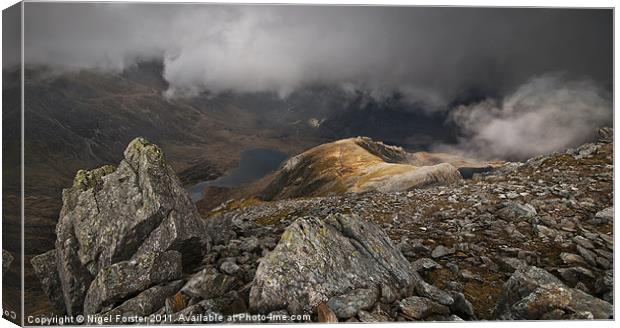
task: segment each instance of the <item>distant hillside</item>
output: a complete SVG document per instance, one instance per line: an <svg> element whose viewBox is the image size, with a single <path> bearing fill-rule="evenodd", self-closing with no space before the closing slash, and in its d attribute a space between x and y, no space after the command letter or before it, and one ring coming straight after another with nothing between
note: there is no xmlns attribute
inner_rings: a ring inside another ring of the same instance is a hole
<svg viewBox="0 0 620 328"><path fill-rule="evenodd" d="M437 184L448 184L462 179L458 169L462 167L483 168L492 164L447 154L409 153L399 147L387 145L366 137L357 137L324 144L311 149L288 160L275 175L271 183L264 190L260 196L268 200L300 197L319 196L349 192L381 191L383 192L400 191Z"/></svg>

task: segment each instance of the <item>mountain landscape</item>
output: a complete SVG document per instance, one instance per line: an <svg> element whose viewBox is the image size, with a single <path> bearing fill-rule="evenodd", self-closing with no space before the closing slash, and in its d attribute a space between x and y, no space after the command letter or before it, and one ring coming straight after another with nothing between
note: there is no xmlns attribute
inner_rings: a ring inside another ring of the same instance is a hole
<svg viewBox="0 0 620 328"><path fill-rule="evenodd" d="M26 278L34 282L27 287L26 311L40 315L68 313L139 315L193 313L310 314L306 321L355 321L580 318L609 318L611 311L596 312L590 307L610 307L612 283L611 184L613 139L611 130L603 130L603 140L562 154L552 154L518 163L501 160L482 160L458 154L432 151L433 144L456 142L455 137L441 132L450 122L402 110L402 115L417 115L409 129L380 129L392 125L393 112L380 117L380 104L368 104L363 111L344 110L316 118L317 99L345 106L339 96L322 89L307 90L284 100L268 93L166 100L160 65L145 62L117 77L90 71L58 75L35 69L26 90L36 96L27 99L26 132L35 137L26 146ZM548 279L551 284L578 294L579 305L553 305L538 314L515 309L534 295L509 295L508 285L527 282L510 280L515 273L523 274L514 279ZM300 252L294 263L304 263L308 254L318 254L323 264L312 262L306 265L332 268L291 274L278 260ZM97 272L109 267L127 280L160 277L136 286L134 290L109 290L111 282ZM268 157L258 176L238 183L216 183L223 180L236 181L235 174L259 165L256 157L242 155L256 150ZM368 258L353 264L327 254L348 247ZM326 282L334 290L288 290L302 282L301 278ZM338 279L343 269L355 273L376 271L376 277L359 276L351 285ZM365 241L366 232L355 238L350 230L368 226L377 240ZM384 281L392 292L368 283L396 274L405 276ZM367 118L368 111L376 111L367 129L354 120ZM298 246L283 242L283 238L301 233ZM173 266L173 272L158 273L159 260ZM131 192L122 183L141 180L139 189ZM380 255L358 248L369 242ZM323 241L316 229L335 234ZM410 140L393 146L381 139ZM135 211L136 221L125 221L126 212ZM276 281L286 285L287 293L270 284ZM143 200L124 200L132 192ZM155 155L142 154L142 148L153 149ZM147 138L130 140L137 131ZM373 130L373 138L357 134ZM121 165L89 169L121 161ZM430 129L415 129L422 121ZM542 246L550 242L558 244L552 248ZM133 271L133 262L144 271ZM290 106L287 116L279 114ZM9 227L10 216L2 222ZM390 262L370 264L379 259ZM124 140L132 141L126 150Z"/></svg>
<svg viewBox="0 0 620 328"><path fill-rule="evenodd" d="M72 187L64 190L55 248L30 260L42 285L57 313L139 316L169 315L171 322L183 323L190 316L224 323L254 316L267 323L285 315L299 321L350 322L433 320L520 319L607 319L613 317L613 221L612 192L613 156L612 129L604 128L599 142L517 163L496 164L495 169L464 181L453 165L449 178L419 185L399 184L365 190L337 190L328 195L295 195L284 192L290 185L275 183L266 189L282 188L274 202L252 198L229 201L201 216L159 147L140 137L129 144L119 165L77 172ZM380 181L393 169L384 168L386 161L403 163L409 155L398 148L358 137L320 146L298 156L316 155L322 148L355 147L348 154L359 162L366 156L376 156L371 163L380 167L382 174L371 174ZM287 173L298 176L291 167L300 162L294 157L282 165L275 182ZM414 172L435 177L442 175L407 163L404 173ZM346 163L331 166L347 169Z"/></svg>
<svg viewBox="0 0 620 328"><path fill-rule="evenodd" d="M23 27L20 39L6 39L3 49L20 47L20 57L7 51L3 67L3 296L5 319L28 318L44 325L351 322L614 319L614 181L613 10L590 8L514 8L124 3L32 3L3 12L3 20Z"/></svg>

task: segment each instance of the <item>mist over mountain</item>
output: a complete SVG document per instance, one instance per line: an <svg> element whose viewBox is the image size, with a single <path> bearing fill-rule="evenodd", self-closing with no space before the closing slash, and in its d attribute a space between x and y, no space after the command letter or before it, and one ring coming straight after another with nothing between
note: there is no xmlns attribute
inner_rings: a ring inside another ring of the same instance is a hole
<svg viewBox="0 0 620 328"><path fill-rule="evenodd" d="M390 7L164 4L61 4L31 3L25 8L25 60L28 67L44 66L56 74L86 70L125 75L142 62L162 62L160 77L156 78L162 97L201 100L208 99L246 98L246 108L261 107L258 113L277 111L276 122L290 116L287 111L305 101L316 113L302 119L310 119L323 137L342 138L360 134L384 138L401 145L442 147L457 143L459 150L480 156L522 159L532 155L578 145L593 137L575 131L595 131L597 126L611 124L612 50L612 13L606 10ZM528 138L550 142L527 150ZM543 93L556 93L542 103ZM540 132L542 121L552 126ZM523 91L543 85L536 93ZM439 134L445 137L433 141L427 139ZM402 129L421 130L404 134ZM520 98L516 107L509 103ZM549 74L563 77L549 79ZM281 100L270 99L272 93Z"/></svg>
<svg viewBox="0 0 620 328"><path fill-rule="evenodd" d="M444 105L468 90L477 89L506 93L533 76L565 69L578 76L586 75L603 83L611 84L611 12L603 10L397 7L200 5L134 4L57 4L33 3L26 6L25 55L27 64L45 64L64 69L93 68L118 71L147 58L164 61L164 76L170 84L169 93L193 94L206 90L213 92L233 91L242 92L275 91L284 96L299 88L315 83L340 85L344 88L366 90L378 98L398 91L414 100L437 106Z"/></svg>

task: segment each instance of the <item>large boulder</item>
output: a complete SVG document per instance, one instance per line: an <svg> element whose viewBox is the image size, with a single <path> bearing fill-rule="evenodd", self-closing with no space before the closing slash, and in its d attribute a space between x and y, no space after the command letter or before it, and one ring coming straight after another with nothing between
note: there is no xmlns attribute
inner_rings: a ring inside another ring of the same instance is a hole
<svg viewBox="0 0 620 328"><path fill-rule="evenodd" d="M600 319L609 319L613 314L613 305L605 301L565 285L557 278L545 270L532 266L522 266L515 271L511 277L505 284L497 304L494 315L497 319L506 320L575 319L589 318Z"/></svg>
<svg viewBox="0 0 620 328"><path fill-rule="evenodd" d="M63 204L56 230L56 267L67 312L70 316L83 312L84 297L94 278L102 271L117 263L129 260L136 260L148 254L160 254L172 250L180 252L184 271L194 270L208 249L209 243L205 225L186 191L170 166L166 164L164 155L158 147L142 138L136 138L128 146L124 153L124 158L117 167L107 165L90 171L79 170L71 188L63 190Z"/></svg>
<svg viewBox="0 0 620 328"><path fill-rule="evenodd" d="M311 217L300 218L286 229L275 249L263 258L259 266L251 289L249 303L251 310L263 313L284 309L293 314L312 313L318 305L331 299L335 296L347 294L355 290L381 290L377 298L389 295L391 299L411 294L419 277L410 264L379 227L354 215L334 214L322 219ZM357 302L349 302L349 298L344 297L348 307ZM369 308L365 301L359 308Z"/></svg>
<svg viewBox="0 0 620 328"><path fill-rule="evenodd" d="M102 316L106 317L106 316L114 319L118 314L122 317L141 316L146 316L151 314L164 307L166 299L171 296L176 294L183 285L183 280L177 280L175 281L152 287L142 292L135 297L127 301L110 311L103 313Z"/></svg>

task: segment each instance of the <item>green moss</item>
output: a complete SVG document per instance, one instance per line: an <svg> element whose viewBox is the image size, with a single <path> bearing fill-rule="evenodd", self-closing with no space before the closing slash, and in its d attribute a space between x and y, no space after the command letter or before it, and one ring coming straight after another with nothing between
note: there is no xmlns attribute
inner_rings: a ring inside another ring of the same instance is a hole
<svg viewBox="0 0 620 328"><path fill-rule="evenodd" d="M77 172L73 182L73 187L78 188L82 190L86 190L94 188L95 186L103 183L102 178L107 175L114 172L116 169L116 167L112 165L107 165L91 170L80 170Z"/></svg>
<svg viewBox="0 0 620 328"><path fill-rule="evenodd" d="M279 223L290 215L290 212L284 211L283 211L271 216L267 216L256 219L255 223L262 225L274 225Z"/></svg>
<svg viewBox="0 0 620 328"><path fill-rule="evenodd" d="M160 148L154 144L153 144L144 138L138 137L132 140L125 151L125 156L129 159L133 158L138 155L143 153L151 159L160 162L164 162L164 155Z"/></svg>

